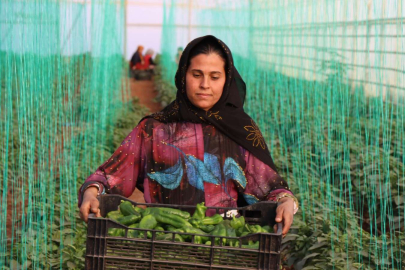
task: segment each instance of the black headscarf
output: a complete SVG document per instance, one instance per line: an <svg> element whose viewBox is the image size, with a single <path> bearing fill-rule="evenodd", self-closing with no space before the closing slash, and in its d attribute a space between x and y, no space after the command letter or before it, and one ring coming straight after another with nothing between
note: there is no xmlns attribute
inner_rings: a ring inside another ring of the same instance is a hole
<svg viewBox="0 0 405 270"><path fill-rule="evenodd" d="M144 118L153 118L163 123L178 122L208 123L213 125L224 134L237 143L246 149L256 157L276 171L276 168L270 154L261 132L256 124L249 115L244 112L243 106L246 94L246 85L234 65L232 54L226 44L212 35L208 35L195 39L189 43L183 52L180 60L179 65L175 78L175 82L177 89L176 100L174 101L161 111ZM227 78L222 95L218 102L208 111L195 107L188 99L186 93L186 74L188 66L190 53L195 46L202 42L212 41L219 42L220 47L224 50L226 57L226 72Z"/></svg>

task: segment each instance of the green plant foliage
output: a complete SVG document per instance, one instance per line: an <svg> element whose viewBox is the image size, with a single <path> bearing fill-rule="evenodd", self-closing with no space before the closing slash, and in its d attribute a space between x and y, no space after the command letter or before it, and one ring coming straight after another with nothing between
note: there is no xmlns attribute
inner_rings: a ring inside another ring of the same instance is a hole
<svg viewBox="0 0 405 270"><path fill-rule="evenodd" d="M111 146L105 146L111 133L108 129L115 124L118 111L128 99L128 89L124 83L123 76L127 68L121 56L123 36L122 5L108 1L93 3L78 3L74 1L9 1L1 2L0 9L2 36L0 44L0 178L0 269L66 269L70 268L83 269L84 228L81 221L77 223L77 189L84 180L110 153Z"/></svg>
<svg viewBox="0 0 405 270"><path fill-rule="evenodd" d="M255 67L249 59L234 56L236 63L242 63L241 75L251 72L260 78L266 78L265 82L245 76L248 89L248 95L245 108L259 124L269 146L274 160L279 168L279 172L286 178L301 203L299 214L295 216L294 227L283 241L285 265L294 265L295 269L326 269L330 268L343 269L400 269L404 262L404 181L404 107L388 103L379 104L378 100L364 97L359 90L352 92L336 75L333 79L318 83L295 79ZM273 91L273 95L265 101L267 91ZM262 114L266 107L275 109Z"/></svg>
<svg viewBox="0 0 405 270"><path fill-rule="evenodd" d="M351 210L343 207L334 210L330 209L335 217L336 226L329 220L325 219L321 212L328 209L320 211L323 206L319 204L315 210L316 212L313 219L303 222L301 213L295 217L294 225L290 232L283 240L283 255L284 260L287 265L292 265L297 269L327 269L333 267L337 269L397 269L397 266L401 264L401 253L405 247L405 243L404 232L399 232L396 236L401 240L398 242L387 236L372 237L367 231L358 228L358 223L359 217L354 216ZM384 263L379 258L379 254L375 252L374 241L378 244L386 243L393 246Z"/></svg>
<svg viewBox="0 0 405 270"><path fill-rule="evenodd" d="M155 69L155 73L156 73L154 77L155 87L158 93L156 97L155 96L155 101L161 103L162 107L164 107L171 103L171 102L175 100L177 91L175 86L171 83L166 80L162 73L162 71L163 67L159 66L158 65Z"/></svg>
<svg viewBox="0 0 405 270"><path fill-rule="evenodd" d="M33 209L39 213L45 209L52 212L53 216L53 220L44 221L45 216L43 214L41 222L32 223L33 229L27 232L15 226L17 240L23 234L28 234L24 243L16 240L14 245L10 245L8 250L3 256L4 269L15 269L15 267L47 269L61 268L64 269L83 269L84 265L86 241L87 229L83 221L79 219L78 209L76 205L71 206L68 201L62 201L61 198L69 196L69 192L65 189L61 189L60 185L54 185L61 180L57 178L52 178L46 183L55 187L52 194L53 200L53 204L39 202L33 205ZM90 170L85 166L78 166L77 173L77 186L80 186L84 181L101 162L109 157L131 130L136 126L140 119L148 113L148 110L138 104L138 100L136 98L124 104L117 112L115 123L109 124L106 128L106 143L99 147L98 154L101 160ZM88 150L84 144L79 144L76 149L79 159L84 158ZM46 229L47 239L38 239L38 232ZM21 250L25 250L27 255L25 259L20 259L18 255ZM37 201L42 194L34 192L32 200ZM19 149L21 146L19 141L14 145L14 149Z"/></svg>

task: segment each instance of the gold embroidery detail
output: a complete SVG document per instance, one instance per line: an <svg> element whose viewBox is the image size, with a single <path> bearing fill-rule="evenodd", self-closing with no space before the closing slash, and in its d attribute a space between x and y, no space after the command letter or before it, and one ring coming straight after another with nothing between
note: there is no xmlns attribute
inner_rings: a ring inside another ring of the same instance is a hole
<svg viewBox="0 0 405 270"><path fill-rule="evenodd" d="M170 116L174 116L178 113L179 109L179 104L178 106L177 101L174 101L174 103L170 111L166 111L162 112L162 111L152 114L152 115L155 120L162 121L166 121L169 115Z"/></svg>
<svg viewBox="0 0 405 270"><path fill-rule="evenodd" d="M248 193L243 193L245 194L253 197L258 201L260 201L258 197L252 194ZM258 194L257 193L257 195L258 195Z"/></svg>
<svg viewBox="0 0 405 270"><path fill-rule="evenodd" d="M177 111L179 108L179 106L176 101L175 101L173 105L173 110Z"/></svg>
<svg viewBox="0 0 405 270"><path fill-rule="evenodd" d="M216 119L217 120L222 120L222 118L219 114L219 111L216 112L208 111L206 113L208 117L214 116Z"/></svg>
<svg viewBox="0 0 405 270"><path fill-rule="evenodd" d="M254 141L253 142L253 146L256 147L260 146L263 149L265 149L265 142L263 137L258 127L255 122L251 119L251 126L245 126L244 129L249 132L250 132L246 138L248 140Z"/></svg>

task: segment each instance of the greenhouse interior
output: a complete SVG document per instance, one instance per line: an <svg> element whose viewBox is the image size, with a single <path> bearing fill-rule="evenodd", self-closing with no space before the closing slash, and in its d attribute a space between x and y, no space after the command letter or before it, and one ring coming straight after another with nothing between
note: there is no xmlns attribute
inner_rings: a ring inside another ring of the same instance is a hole
<svg viewBox="0 0 405 270"><path fill-rule="evenodd" d="M0 2L0 189L1 201L0 224L0 269L356 269L405 269L405 0L131 0L5 0ZM217 82L211 73L189 71L188 66L215 56L224 64L222 93L235 93L241 105L226 104L217 112L213 111L225 96L207 110L194 104L189 93L190 81L204 77L198 91L209 91ZM212 140L221 140L215 151L232 152L227 145L236 145L252 157L240 163L222 153L217 155L207 152L209 141L204 137L202 159L180 142L166 143L164 132L174 129L187 137L194 128L197 135L212 127ZM119 152L124 145L139 152L151 151L149 158L157 156L161 149L170 149L180 161L159 172L152 169L158 166L121 163ZM246 168L252 161L268 169L289 185L284 191L273 180L258 180L260 172ZM131 165L129 170L138 181L121 179L103 167ZM197 47L207 40L216 41L222 54L211 52L195 56ZM101 209L88 207L85 219L82 213L89 191L96 191ZM206 198L216 185L228 196L227 202ZM183 120L159 120L162 114L172 119L191 110L198 122ZM150 137L161 139L166 148L158 148ZM130 133L143 137L130 146ZM130 201L129 214L124 213L125 196ZM182 200L191 189L195 200ZM138 223L125 223L128 216L135 216ZM287 234L284 229L290 216L293 220ZM259 205L275 205L269 210L260 210ZM276 223L275 218L283 210L283 221ZM176 233L163 223L168 218ZM269 184L267 193L257 183ZM154 192L173 195L170 200ZM178 205L175 210L158 204ZM114 210L118 212L117 221L110 212ZM229 212L220 207L239 208ZM148 126L151 122L163 132ZM239 204L239 198L245 198L245 205ZM247 118L252 124L242 127ZM145 123L145 131L137 131ZM186 228L174 225L182 222ZM218 233L223 227L227 233Z"/></svg>

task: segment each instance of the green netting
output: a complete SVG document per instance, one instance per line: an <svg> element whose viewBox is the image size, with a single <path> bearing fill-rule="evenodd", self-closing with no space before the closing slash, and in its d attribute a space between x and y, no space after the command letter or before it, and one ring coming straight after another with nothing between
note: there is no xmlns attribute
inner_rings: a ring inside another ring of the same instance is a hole
<svg viewBox="0 0 405 270"><path fill-rule="evenodd" d="M1 160L0 164L1 190L0 233L0 269L41 269L74 267L74 263L66 265L63 258L68 250L71 256L83 257L84 246L71 248L76 233L77 203L77 188L106 156L106 140L116 117L117 112L128 98L127 88L122 83L124 62L122 55L124 26L123 21L123 1L67 1L39 0L35 1L0 1L0 83L1 87L0 104L0 138Z"/></svg>
<svg viewBox="0 0 405 270"><path fill-rule="evenodd" d="M215 0L185 1L166 1L162 39L164 79L173 83L177 47L186 45L189 40L200 35L213 34L224 40L233 51L236 65L248 85L246 109L261 127L281 174L287 179L300 200L301 208L295 219L295 227L285 239L287 263L298 267L311 266L315 269L403 269L405 265L404 209L405 169L405 110L405 45L404 24L405 5L402 0L338 1L324 0L246 1ZM23 269L72 268L82 266L85 233L82 222L77 223L77 187L109 155L114 122L128 97L127 86L121 82L126 69L122 56L124 25L124 1L37 1L0 1L0 173L1 177L0 250L0 268ZM127 125L136 122L135 118L129 118Z"/></svg>
<svg viewBox="0 0 405 270"><path fill-rule="evenodd" d="M402 0L388 1L327 0L289 1L211 1L166 1L162 41L162 58L165 68L165 80L172 82L176 70L174 61L177 47L184 47L190 39L211 33L223 40L233 52L236 66L245 80L248 88L245 109L259 124L282 175L286 177L299 198L301 205L300 213L296 217L293 233L285 239L286 258L297 267L311 266L315 269L403 269L405 265L404 209L405 167L405 109L405 45L404 24L405 5Z"/></svg>

